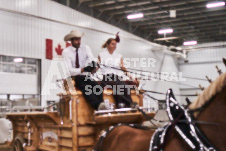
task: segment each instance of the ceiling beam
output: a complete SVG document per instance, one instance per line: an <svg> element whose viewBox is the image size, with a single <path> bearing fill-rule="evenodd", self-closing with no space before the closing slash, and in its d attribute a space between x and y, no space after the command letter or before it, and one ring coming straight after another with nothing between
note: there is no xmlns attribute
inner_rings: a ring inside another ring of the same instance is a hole
<svg viewBox="0 0 226 151"><path fill-rule="evenodd" d="M173 30L182 29L186 30L191 29L196 29L196 28L200 29L213 28L211 27L216 28L221 28L226 26L226 21L217 21L213 23L212 22L210 23L203 23L201 24L197 23L193 23L193 24L188 22L189 26L186 25L188 24L182 25L172 24L174 25L166 28L172 28ZM153 30L157 29L158 30L162 28L163 28L165 27L153 26L142 26L144 27L140 27L139 29L144 30Z"/></svg>
<svg viewBox="0 0 226 151"><path fill-rule="evenodd" d="M171 34L169 34L165 37L179 37L183 39L192 39L197 40L205 38L210 38L214 37L217 38L226 37L226 33L224 34L225 33L220 33L220 31L218 30L211 30L207 32L203 32L197 31L199 32L195 31L197 30L189 31L178 30ZM157 32L153 32L152 30L152 39L161 38L163 38L163 35L159 35Z"/></svg>
<svg viewBox="0 0 226 151"><path fill-rule="evenodd" d="M224 39L215 39L213 40L209 39L205 39L198 41L199 45L201 43L213 42L216 42L223 41L221 42L226 41L225 37Z"/></svg>
<svg viewBox="0 0 226 151"><path fill-rule="evenodd" d="M94 1L92 0L78 0L79 3L90 2Z"/></svg>
<svg viewBox="0 0 226 151"><path fill-rule="evenodd" d="M225 10L225 8L224 7L216 9L208 9L204 7L203 6L199 8L195 7L195 4L194 6L190 6L190 5L186 7L184 6L185 9L175 9L177 14L177 16L182 16L183 14L183 16L195 14L202 13L207 13L212 12L210 13L217 11L217 12ZM169 13L170 8L161 8L163 9L158 9L155 11L141 12L144 14L144 18L149 16L153 18L153 17L162 18L170 18ZM110 13L108 14L114 15L116 19L121 18L125 18L126 20L127 16L128 15L132 13L127 12L129 13L124 13L124 15L120 14L121 15L112 14L114 13Z"/></svg>
<svg viewBox="0 0 226 151"><path fill-rule="evenodd" d="M151 20L156 20L154 21L158 22L162 24L177 23L184 24L182 23L181 23L181 19L185 21L194 22L198 22L200 20L207 20L211 22L213 20L218 18L215 17L222 17L226 15L226 11L224 12L207 13L203 13L202 15L193 15L181 16L177 16L177 18L175 19L157 19L157 16L156 18L152 17L150 17L150 20L149 20L147 20L142 22L136 23L137 22L132 22L130 23L136 26L139 25L137 26L148 25L155 24L154 22L150 22L150 21ZM208 19L205 17L208 16ZM225 20L224 18L223 20Z"/></svg>
<svg viewBox="0 0 226 151"><path fill-rule="evenodd" d="M86 5L95 10L100 12L96 17L102 17L102 15L108 15L112 18L116 19L116 22L127 24L130 28L129 32L140 32L144 33L138 35L144 35L146 33L142 38L147 37L147 39L152 39L163 37L162 35L158 35L157 30L164 27L170 27L174 29L174 33L170 35L181 37L181 39L175 40L175 44L181 43L186 39L196 39L199 41L216 41L220 40L225 39L226 35L219 33L224 32L226 24L225 18L226 14L225 8L209 9L205 7L206 3L211 0L179 0L181 1L174 0L168 1L170 0L159 1L161 0L94 0L79 0ZM145 17L142 19L136 21L126 20L127 15L137 11L144 13ZM169 10L177 10L177 18L170 18L169 14Z"/></svg>
<svg viewBox="0 0 226 151"><path fill-rule="evenodd" d="M222 34L217 30L212 30L205 33L203 32L198 33L194 31L190 31L189 33L184 33L183 31L179 30L178 31L173 34L173 35L177 36L177 34L180 34L180 37L184 38L187 37L192 36L190 35L196 36L200 38L203 36L203 37L214 36L219 37L224 35Z"/></svg>
<svg viewBox="0 0 226 151"><path fill-rule="evenodd" d="M185 6L186 2L180 3L177 5L172 6L174 3L170 1L170 3L168 3L168 5L159 6L151 4L143 5L145 6L140 6L140 5L126 8L115 8L111 10L105 10L106 13L112 14L118 16L116 15L120 15L122 16L123 14L126 15L129 13L136 12L141 12L145 14L155 14L168 13L171 9L180 11L185 10L193 9L191 8L194 7L200 8L205 7L206 2L200 1L196 1L191 3L190 6Z"/></svg>
<svg viewBox="0 0 226 151"><path fill-rule="evenodd" d="M180 5L184 5L184 4L189 1L188 0L184 0L176 1L177 0L171 1L155 2L149 1L151 0L147 1L143 1L145 0L138 1L138 0L137 1L131 0L133 1L125 2L121 2L121 6L127 6L128 8L127 10L131 9L135 10L139 8L148 9L153 9L161 7L175 7ZM114 10L121 11L126 11L121 8L117 8L118 6L117 4L113 4L113 5L97 7L95 8L99 10L110 11L110 12ZM196 3L203 2L203 0L190 0L189 3ZM148 1L149 3L149 4L147 3Z"/></svg>
<svg viewBox="0 0 226 151"><path fill-rule="evenodd" d="M201 37L198 35L204 35L206 37L211 36L209 35L216 36L214 35L220 36L224 35L224 32L226 37L226 28L224 28L224 30L217 29L201 30L178 30L176 31L172 34L168 34L165 36L170 37L181 37L183 38L191 36L189 35L194 35L198 37ZM163 35L159 35L157 32L151 31L149 32L152 33L154 37L163 37Z"/></svg>
<svg viewBox="0 0 226 151"><path fill-rule="evenodd" d="M206 2L200 2L198 3L193 3L188 6L185 3L177 6L175 7L168 6L160 7L147 7L143 8L143 7L141 8L137 7L136 9L134 8L131 10L136 10L141 12L145 14L146 15L161 14L168 13L170 9L171 10L177 10L178 13L180 11L193 10L194 7L199 8L205 8L205 6ZM123 14L126 15L129 13L131 13L131 11L129 10L122 9L121 11L119 10L113 12L109 11L106 13L112 14L116 16L120 15L121 17Z"/></svg>
<svg viewBox="0 0 226 151"><path fill-rule="evenodd" d="M116 3L117 2L126 3L123 5L127 6L125 5L131 2L128 2L132 0L99 0L92 3L89 3L88 6L92 8L96 8L101 7L104 5L106 6L107 5L111 5ZM145 0L141 0L141 2L148 2Z"/></svg>
<svg viewBox="0 0 226 151"><path fill-rule="evenodd" d="M225 20L225 14L221 14L223 15L220 15L216 17L211 17L205 18L207 17L199 18L192 19L188 18L172 19L167 19L161 20L163 19L157 19L154 21L159 22L162 24L166 25L166 26L171 23L178 26L179 25L183 25L187 24L184 22L188 22L192 24L205 23L210 23L219 22L217 21L221 22ZM150 22L144 21L146 22L135 23L137 22L129 22L133 25L146 26L156 25L156 23L154 22ZM184 21L181 21L182 20Z"/></svg>

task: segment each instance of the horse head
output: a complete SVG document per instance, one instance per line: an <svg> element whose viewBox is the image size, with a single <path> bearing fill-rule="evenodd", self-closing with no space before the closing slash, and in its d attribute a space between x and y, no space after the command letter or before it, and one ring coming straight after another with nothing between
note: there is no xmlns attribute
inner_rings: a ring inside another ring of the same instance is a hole
<svg viewBox="0 0 226 151"><path fill-rule="evenodd" d="M211 83L209 87L205 89L201 95L200 95L196 101L195 101L188 107L190 111L194 111L194 117L198 127L209 141L219 150L225 150L226 148L226 117L225 118L226 112L226 73L219 75L219 77L212 83Z"/></svg>
<svg viewBox="0 0 226 151"><path fill-rule="evenodd" d="M223 62L226 67L226 58L223 58Z"/></svg>
<svg viewBox="0 0 226 151"><path fill-rule="evenodd" d="M172 89L169 89L166 96L166 100L167 112L171 123L169 123L162 128L158 129L152 138L150 150L155 151L159 151L163 150L165 151L172 150L176 151L185 150L212 151L225 150L226 146L225 142L226 140L226 136L222 134L226 134L226 117L225 119L226 111L226 73L219 76L215 81L211 83L209 87L205 89L203 93L198 97L198 99L189 105L188 108L185 108L178 103L173 93Z"/></svg>
<svg viewBox="0 0 226 151"><path fill-rule="evenodd" d="M151 130L141 130L126 126L120 126L111 131L100 145L103 151L127 150L134 151L162 151L160 150L169 151L180 151L184 150L189 151L218 151L222 151L226 149L226 117L225 119L226 111L226 73L222 74L206 88L198 98L198 99L189 105L188 108L185 108L179 104L173 94L173 90L169 89L166 98L167 112L169 115L170 123L159 129L155 131Z"/></svg>

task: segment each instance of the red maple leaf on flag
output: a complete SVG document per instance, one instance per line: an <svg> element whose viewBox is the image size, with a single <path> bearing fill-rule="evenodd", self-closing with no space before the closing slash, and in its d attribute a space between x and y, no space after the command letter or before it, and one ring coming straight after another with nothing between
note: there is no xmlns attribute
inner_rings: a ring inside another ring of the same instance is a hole
<svg viewBox="0 0 226 151"><path fill-rule="evenodd" d="M56 50L57 55L62 55L62 53L63 49L62 49L60 44L57 44L59 45L55 48L55 52Z"/></svg>

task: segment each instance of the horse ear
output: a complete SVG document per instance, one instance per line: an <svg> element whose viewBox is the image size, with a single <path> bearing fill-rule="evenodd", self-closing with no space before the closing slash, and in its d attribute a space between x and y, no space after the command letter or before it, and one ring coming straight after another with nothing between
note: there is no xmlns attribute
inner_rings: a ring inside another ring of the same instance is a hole
<svg viewBox="0 0 226 151"><path fill-rule="evenodd" d="M187 107L188 106L192 103L191 102L187 96L185 99L187 103Z"/></svg>
<svg viewBox="0 0 226 151"><path fill-rule="evenodd" d="M175 101L177 99L175 97L172 89L169 89L167 92L167 97L170 98L172 97Z"/></svg>
<svg viewBox="0 0 226 151"><path fill-rule="evenodd" d="M179 104L175 98L173 93L172 89L169 89L167 93L166 104L167 109L166 109L168 116L171 121L173 121L178 118L183 111L183 107L179 105Z"/></svg>
<svg viewBox="0 0 226 151"><path fill-rule="evenodd" d="M223 57L223 62L226 67L226 59L224 58Z"/></svg>

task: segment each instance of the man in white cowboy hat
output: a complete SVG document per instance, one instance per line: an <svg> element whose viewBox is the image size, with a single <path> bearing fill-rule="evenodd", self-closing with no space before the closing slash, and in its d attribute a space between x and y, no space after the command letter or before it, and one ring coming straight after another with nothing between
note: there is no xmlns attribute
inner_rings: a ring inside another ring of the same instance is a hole
<svg viewBox="0 0 226 151"><path fill-rule="evenodd" d="M76 87L82 91L84 96L86 99L94 109L98 110L102 109L106 109L106 107L103 101L103 95L97 95L94 93L90 93L92 94L88 95L85 94L86 90L85 88L87 84L93 87L99 84L95 81L91 81L90 78L86 78L83 72L91 72L95 70L96 68L94 60L94 57L91 50L88 46L82 45L81 44L81 37L85 35L78 30L73 30L68 34L64 37L64 41L71 41L71 46L69 46L63 50L62 56L64 57L70 73L76 84ZM86 65L87 63L91 63L87 66Z"/></svg>

